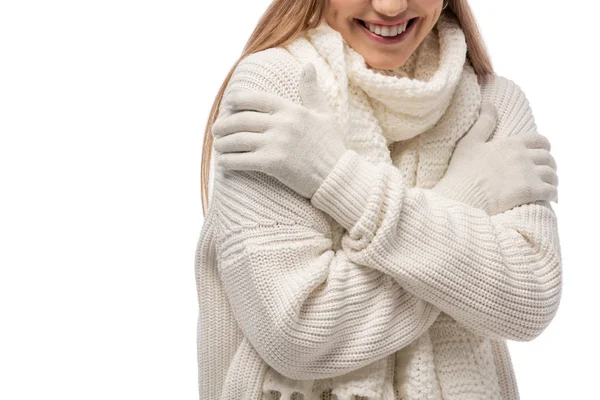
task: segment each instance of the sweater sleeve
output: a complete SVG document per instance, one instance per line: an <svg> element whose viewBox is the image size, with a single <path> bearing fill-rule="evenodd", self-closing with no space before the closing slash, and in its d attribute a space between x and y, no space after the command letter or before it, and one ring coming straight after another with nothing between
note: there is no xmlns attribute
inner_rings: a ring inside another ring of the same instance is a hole
<svg viewBox="0 0 600 400"><path fill-rule="evenodd" d="M322 379L344 374L387 356L408 345L424 333L441 312L431 304L405 290L398 281L378 270L353 263L341 249L333 249L331 217L313 206L310 201L269 175L257 171L221 170L216 164L214 180L214 197L217 213L216 249L218 273L237 323L245 336L265 362L284 376L294 379ZM297 69L286 67L284 49L273 48L248 56L235 69L225 94L235 90L264 90L300 102L290 83L297 81Z"/></svg>
<svg viewBox="0 0 600 400"><path fill-rule="evenodd" d="M346 256L355 263L373 268L390 275L409 292L431 303L477 334L490 337L521 341L533 340L548 326L558 309L562 286L561 255L556 215L549 202L541 201L522 205L493 216L465 202L448 198L429 189L407 188L398 169L386 164L371 164L354 151L348 150L312 198L311 203L330 215L347 229L341 243ZM506 78L496 76L493 82L482 87L482 97L497 104L500 119L494 138L505 135L518 134L536 126L526 97L518 86Z"/></svg>

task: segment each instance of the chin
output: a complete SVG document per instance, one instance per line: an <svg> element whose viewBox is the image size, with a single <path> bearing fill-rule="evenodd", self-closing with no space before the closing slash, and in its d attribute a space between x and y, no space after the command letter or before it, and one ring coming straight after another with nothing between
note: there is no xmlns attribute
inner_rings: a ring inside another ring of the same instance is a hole
<svg viewBox="0 0 600 400"><path fill-rule="evenodd" d="M366 63L372 68L377 69L382 69L393 70L401 66L405 63L405 59L399 60L391 60L383 58L378 58L376 59L365 59Z"/></svg>

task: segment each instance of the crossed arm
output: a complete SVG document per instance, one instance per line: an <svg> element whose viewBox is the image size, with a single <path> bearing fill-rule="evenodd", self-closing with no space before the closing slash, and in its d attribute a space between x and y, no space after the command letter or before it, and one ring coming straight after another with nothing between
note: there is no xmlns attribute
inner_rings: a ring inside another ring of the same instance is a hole
<svg viewBox="0 0 600 400"><path fill-rule="evenodd" d="M405 347L427 330L441 312L445 312L477 334L516 340L531 340L539 335L551 321L558 307L561 291L561 266L556 217L548 202L540 202L523 205L494 216L467 204L443 197L429 190L404 186L400 171L391 165L370 163L349 149L311 200L299 195L272 177L257 171L216 171L214 188L218 214L217 245L219 274L240 328L263 359L282 374L293 379L317 379L339 375L359 368ZM331 217L347 228L340 250L332 250ZM245 85L243 65L234 72L234 85Z"/></svg>

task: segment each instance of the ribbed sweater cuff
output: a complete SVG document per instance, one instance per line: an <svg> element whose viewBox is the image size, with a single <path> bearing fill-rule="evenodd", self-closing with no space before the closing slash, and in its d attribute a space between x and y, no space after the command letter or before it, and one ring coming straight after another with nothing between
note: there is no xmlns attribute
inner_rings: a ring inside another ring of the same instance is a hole
<svg viewBox="0 0 600 400"><path fill-rule="evenodd" d="M376 178L378 166L364 159L356 151L348 149L340 158L321 185L311 198L311 202L314 206L327 213L349 231L353 227L363 214L368 202L368 197L371 192L372 185L376 184Z"/></svg>
<svg viewBox="0 0 600 400"><path fill-rule="evenodd" d="M486 198L477 184L470 179L467 179L463 177L454 177L450 182L443 179L434 186L431 190L447 198L464 203L468 205L488 211L488 206Z"/></svg>

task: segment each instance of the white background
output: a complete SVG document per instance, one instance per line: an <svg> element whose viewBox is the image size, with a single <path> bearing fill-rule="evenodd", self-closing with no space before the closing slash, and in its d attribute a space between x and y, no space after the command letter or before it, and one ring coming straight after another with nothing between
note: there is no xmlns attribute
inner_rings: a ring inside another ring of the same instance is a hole
<svg viewBox="0 0 600 400"><path fill-rule="evenodd" d="M203 222L199 183L201 145L208 113L218 89L268 4L268 0L195 1L169 0L38 1L22 0L0 2L0 399L197 399L196 328L197 309L193 262L196 241ZM598 335L594 328L599 304L598 207L599 138L598 17L600 7L591 1L509 0L470 0L497 73L516 81L528 95L540 132L549 138L558 165L560 204L552 203L559 219L563 256L564 290L559 312L547 330L533 342L509 342L522 400L597 399Z"/></svg>

